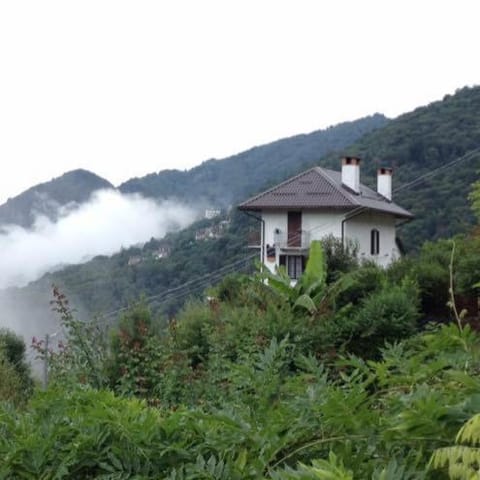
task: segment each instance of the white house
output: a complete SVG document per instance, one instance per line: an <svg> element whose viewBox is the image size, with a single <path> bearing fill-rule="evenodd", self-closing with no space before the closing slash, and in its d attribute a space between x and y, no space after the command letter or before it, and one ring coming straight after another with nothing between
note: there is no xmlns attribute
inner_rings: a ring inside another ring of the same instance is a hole
<svg viewBox="0 0 480 480"><path fill-rule="evenodd" d="M396 224L398 219L409 219L413 217L411 213L392 202L392 168L379 168L377 174L377 192L360 183L360 159L355 157L344 157L342 161L342 168L341 172L315 167L287 180L276 186L247 200L239 206L240 210L256 212L261 223L261 233L259 241L261 260L272 272L280 265L284 265L292 279L298 278L303 271L308 257L310 242L332 234L344 242L349 239L357 245L359 258L373 261L385 267L400 255L396 240Z"/></svg>

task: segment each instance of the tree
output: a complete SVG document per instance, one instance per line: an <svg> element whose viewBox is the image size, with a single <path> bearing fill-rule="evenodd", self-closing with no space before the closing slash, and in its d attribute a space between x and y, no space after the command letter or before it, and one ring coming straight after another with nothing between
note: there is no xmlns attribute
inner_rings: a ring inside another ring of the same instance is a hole
<svg viewBox="0 0 480 480"><path fill-rule="evenodd" d="M2 384L2 390L7 397L17 397L26 400L32 392L33 388L33 381L31 375L30 367L26 360L25 354L26 352L26 346L24 341L20 336L5 328L0 328L0 361L2 370L0 384ZM5 393L11 389L13 389L10 394Z"/></svg>

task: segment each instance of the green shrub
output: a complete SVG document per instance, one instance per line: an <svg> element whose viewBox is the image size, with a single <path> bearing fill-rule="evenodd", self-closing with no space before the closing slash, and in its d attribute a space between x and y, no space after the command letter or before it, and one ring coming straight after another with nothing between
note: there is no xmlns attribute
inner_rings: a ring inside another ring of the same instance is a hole
<svg viewBox="0 0 480 480"><path fill-rule="evenodd" d="M338 279L343 274L353 270L359 266L358 257L358 246L352 241L348 239L344 241L330 234L322 239L322 246L326 255L327 269L327 282L330 283Z"/></svg>
<svg viewBox="0 0 480 480"><path fill-rule="evenodd" d="M120 319L119 324L111 333L111 343L107 366L110 385L117 391L127 395L134 395L145 398L152 397L152 392L158 381L163 351L161 339L159 335L158 323L153 320L149 309L141 299L140 301L124 312Z"/></svg>
<svg viewBox="0 0 480 480"><path fill-rule="evenodd" d="M190 359L191 365L195 366L205 361L208 356L211 347L209 337L211 331L218 322L218 305L215 303L206 303L198 301L187 302L185 307L180 311L171 329L173 343L176 349L185 353Z"/></svg>
<svg viewBox="0 0 480 480"><path fill-rule="evenodd" d="M7 390L17 384L16 390L18 395L13 395L18 401L21 397L25 402L31 394L33 390L33 381L30 366L26 360L26 346L24 341L20 336L5 328L0 328L0 361L2 364L2 373L0 376L0 384L5 383L3 390ZM9 383L11 387L5 387Z"/></svg>
<svg viewBox="0 0 480 480"><path fill-rule="evenodd" d="M21 403L26 400L23 394L22 381L20 376L16 370L9 361L7 361L4 354L0 349L0 401L5 401L17 404Z"/></svg>
<svg viewBox="0 0 480 480"><path fill-rule="evenodd" d="M87 389L69 391L55 389L37 393L26 413L19 413L14 416L4 411L0 413L3 437L0 441L0 478L62 479L119 478L159 478L172 467L191 455L186 450L186 443L177 443L176 436L180 431L174 432L173 437L162 425L162 419L159 413L137 400L116 398L112 393Z"/></svg>
<svg viewBox="0 0 480 480"><path fill-rule="evenodd" d="M385 282L382 287L361 300L360 304L354 308L352 304L347 305L338 311L333 320L329 324L329 331L330 341L337 346L342 345L348 352L355 353L363 357L375 357L386 342L393 342L412 335L417 329L416 322L419 316L418 297L418 289L415 282L405 277L400 285L392 285Z"/></svg>

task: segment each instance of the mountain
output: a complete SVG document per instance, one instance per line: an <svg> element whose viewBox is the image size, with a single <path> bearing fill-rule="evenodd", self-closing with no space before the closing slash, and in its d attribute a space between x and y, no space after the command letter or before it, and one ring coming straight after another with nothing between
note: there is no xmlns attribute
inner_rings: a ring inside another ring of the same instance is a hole
<svg viewBox="0 0 480 480"><path fill-rule="evenodd" d="M78 169L64 174L47 182L39 184L27 190L16 197L8 199L6 203L0 206L0 225L15 224L27 228L31 227L38 215L43 215L52 220L57 220L60 208L73 208L77 205L88 200L92 192L100 189L115 188L108 181L86 170Z"/></svg>
<svg viewBox="0 0 480 480"><path fill-rule="evenodd" d="M401 237L411 250L419 248L425 240L448 236L468 230L473 222L468 199L471 183L477 179L480 166L480 154L463 155L480 150L480 87L462 89L444 99L384 123L383 127L370 131L350 145L320 157L307 143L313 134L282 140L221 161L209 161L187 172L169 171L130 181L121 186L123 191L137 191L155 197L174 195L185 200L192 200L199 196L214 203L242 200L252 193L313 165L339 169L339 157L348 153L362 157L362 182L374 187L376 166L394 166L394 200L415 214L415 219L400 228ZM205 220L181 232L169 234L165 239L148 242L143 248L131 248L111 257L97 257L90 262L47 275L23 289L16 289L0 294L13 296L15 303L28 299L44 297L43 304L48 306L48 293L52 283L58 284L87 315L118 310L140 295L155 296L153 308L173 314L180 304L191 294L197 294L225 273L244 266L255 252L247 249L247 233L249 228L259 228L253 220L234 210L228 229L220 238L197 240L198 233L212 225ZM169 257L158 259L154 253L164 247L170 249ZM281 146L289 152L300 149L292 162ZM408 186L418 178L424 178L420 183Z"/></svg>
<svg viewBox="0 0 480 480"><path fill-rule="evenodd" d="M73 265L49 274L25 287L0 290L0 308L4 313L4 319L37 335L43 335L48 330L55 330L45 325L55 325L49 303L52 283L60 285L84 317L122 307L144 293L148 295L179 287L190 279L200 277L227 264L253 255L245 246L245 233L252 220L242 214L234 214L230 226L222 237L205 241L196 241L196 233L210 227L212 222L203 220L182 232L169 234L164 240L151 240L143 248L135 247L125 249L111 257L100 256L80 265ZM269 182L299 168L303 163L315 159L334 149L344 147L364 134L385 125L389 120L378 114L360 120L349 122L305 135L300 135L255 148L221 161L211 160L187 172L165 171L139 179L133 179L120 186L123 192L138 192L148 197L161 198L176 197L184 203L189 202L198 207L203 199L205 206L220 206L235 202ZM0 207L0 223L13 223L29 227L39 212L55 220L59 206L76 205L88 199L91 192L99 188L112 188L111 184L92 173L80 170L68 173L45 184L35 186ZM208 283L195 283L194 289L183 289L159 304L158 309L174 312L190 293L201 293ZM166 247L170 254L167 258L158 259L158 250Z"/></svg>
<svg viewBox="0 0 480 480"><path fill-rule="evenodd" d="M346 147L368 133L385 126L388 122L387 117L377 114L353 121L344 123L307 134L293 136L260 146L221 160L209 160L188 171L168 170L129 180L118 187L123 193L140 193L145 196L157 198L170 198L175 197L187 203L211 205L225 208L236 203L270 183L282 179L314 161L318 161L327 154Z"/></svg>
<svg viewBox="0 0 480 480"><path fill-rule="evenodd" d="M189 203L197 206L211 206L226 207L239 201L246 195L254 192L272 180L279 179L288 172L294 172L303 164L331 152L347 146L365 134L383 126L389 121L380 113L353 121L347 122L308 134L295 136L257 147L222 160L209 160L188 171L166 170L139 178L132 178L118 187L122 193L139 193L146 197L162 199L176 198L183 203ZM0 206L0 225L15 224L27 228L31 227L38 215L44 215L54 221L58 218L59 208L72 208L81 203L87 201L93 191L106 188L114 188L111 183L89 171L79 169L68 172L61 176L50 181L34 186Z"/></svg>
<svg viewBox="0 0 480 480"><path fill-rule="evenodd" d="M339 158L345 154L362 157L361 178L364 183L376 189L375 173L378 166L390 166L394 168L394 191L395 201L415 214L415 219L401 227L400 232L406 247L410 251L418 249L424 241L450 236L468 229L474 220L468 200L471 183L477 179L480 166L480 156L473 154L448 168L448 165L480 146L480 86L460 88L454 94L388 121L381 115L376 115L321 131L280 140L264 146L254 148L223 160L210 160L189 171L167 171L128 181L119 187L121 191L142 193L147 196L162 197L174 196L185 201L223 206L237 204L251 195L315 165L339 170ZM419 178L425 179L408 188L404 187Z"/></svg>

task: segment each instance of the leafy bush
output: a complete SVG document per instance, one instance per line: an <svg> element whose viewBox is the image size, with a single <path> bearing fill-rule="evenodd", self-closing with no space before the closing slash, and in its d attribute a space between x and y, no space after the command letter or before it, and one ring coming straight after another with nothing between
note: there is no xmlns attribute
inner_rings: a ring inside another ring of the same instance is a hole
<svg viewBox="0 0 480 480"><path fill-rule="evenodd" d="M141 301L133 306L121 316L118 326L111 334L110 356L108 362L108 373L110 384L121 392L144 397L151 389L151 379L144 371L155 363L152 347L151 337L153 336L151 315L149 309Z"/></svg>
<svg viewBox="0 0 480 480"><path fill-rule="evenodd" d="M218 304L214 303L210 304L197 301L198 302L190 302L181 310L173 324L171 331L173 335L172 339L177 349L187 354L190 359L192 367L204 362L207 357L211 347L208 336L218 319Z"/></svg>
<svg viewBox="0 0 480 480"><path fill-rule="evenodd" d="M4 352L0 350L0 401L12 402L16 404L23 402L25 398L22 394L22 382L18 373L9 361L5 357Z"/></svg>
<svg viewBox="0 0 480 480"><path fill-rule="evenodd" d="M0 478L96 478L245 479L320 478L338 478L407 479L425 478L428 460L435 449L445 446L460 426L480 409L480 384L478 380L480 344L478 335L467 327L460 331L454 324L434 329L405 341L385 347L377 361L351 356L338 360L329 369L312 355L299 355L296 347L289 339L273 340L260 351L240 356L233 362L221 357L221 366L211 354L204 379L219 395L205 395L187 408L177 405L173 409L148 407L145 401L117 398L111 392L57 387L45 392L37 392L26 410L16 412L0 406Z"/></svg>
<svg viewBox="0 0 480 480"><path fill-rule="evenodd" d="M147 408L141 401L121 399L108 392L76 389L72 391L55 389L45 392L38 392L30 405L29 411L12 416L5 411L0 412L3 434L0 443L0 478L83 478L156 478L170 466L190 457L186 449L186 443L175 446L177 432L172 433L162 427L162 418L156 410Z"/></svg>
<svg viewBox="0 0 480 480"><path fill-rule="evenodd" d="M2 374L0 372L0 388L2 391L0 398L8 398L17 402L22 401L26 401L31 394L33 389L33 382L30 367L26 360L26 346L24 340L19 336L13 332L5 328L0 328L0 361Z"/></svg>
<svg viewBox="0 0 480 480"><path fill-rule="evenodd" d="M352 240L348 239L342 240L330 234L322 239L322 246L325 252L326 258L327 278L327 282L330 283L338 279L343 274L353 270L359 266L358 257L358 247Z"/></svg>
<svg viewBox="0 0 480 480"><path fill-rule="evenodd" d="M348 304L339 310L332 321L328 322L328 331L332 343L337 346L341 345L347 351L368 358L375 357L386 342L393 342L411 336L417 329L416 322L419 316L418 295L418 289L415 283L406 277L400 285L392 285L387 282L383 283L378 290L363 298L355 309L352 304Z"/></svg>
<svg viewBox="0 0 480 480"><path fill-rule="evenodd" d="M106 361L108 353L107 342L107 326L96 321L86 322L81 321L76 318L67 298L55 285L53 291L52 309L60 316L60 321L66 338L58 341L56 345L46 346L43 340L33 339L32 346L36 351L39 358L48 363L48 381L55 384L74 387L80 384L90 385L99 388L106 387L108 383L106 368Z"/></svg>

